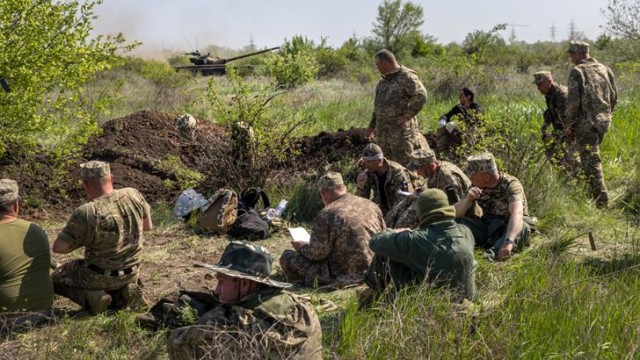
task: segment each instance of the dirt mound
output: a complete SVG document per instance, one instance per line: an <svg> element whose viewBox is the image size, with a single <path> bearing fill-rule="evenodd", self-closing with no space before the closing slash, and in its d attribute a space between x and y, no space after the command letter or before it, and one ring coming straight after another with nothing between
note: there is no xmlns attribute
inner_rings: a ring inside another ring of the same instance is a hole
<svg viewBox="0 0 640 360"><path fill-rule="evenodd" d="M111 120L104 124L102 133L90 139L80 158L70 160L63 166L49 161L46 155L28 156L19 147L9 146L8 150L0 159L0 176L17 179L26 197L25 209L32 217L48 217L60 213L67 214L86 199L79 177L79 163L90 160L101 160L110 162L116 188L131 187L139 189L150 203L166 202L173 203L177 197L185 179L193 175L194 171L201 174L197 190L208 195L223 186L238 186L233 183L234 176L225 165L231 154L227 128L197 118L197 129L192 133L184 134L175 129L175 121L179 115L150 110L135 113L125 117ZM367 141L363 135L365 129L349 129L333 133L323 132L316 136L304 137L292 141L292 150L286 158L276 165L279 171L287 174L283 179L291 179L296 172L318 169L327 164L357 158ZM69 171L66 175L56 177L54 169Z"/></svg>

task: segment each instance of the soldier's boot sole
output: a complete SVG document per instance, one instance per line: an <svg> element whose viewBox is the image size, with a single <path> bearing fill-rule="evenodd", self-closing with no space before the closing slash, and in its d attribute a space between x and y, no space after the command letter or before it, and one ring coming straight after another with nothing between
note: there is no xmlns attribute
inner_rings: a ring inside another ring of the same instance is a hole
<svg viewBox="0 0 640 360"><path fill-rule="evenodd" d="M112 297L108 294L101 290L96 291L91 291L86 294L86 306L92 314L99 314L103 313L107 311L112 301Z"/></svg>
<svg viewBox="0 0 640 360"><path fill-rule="evenodd" d="M145 310L149 307L148 303L144 297L142 291L141 287L134 283L133 284L129 284L122 289L122 295L128 307L133 310Z"/></svg>

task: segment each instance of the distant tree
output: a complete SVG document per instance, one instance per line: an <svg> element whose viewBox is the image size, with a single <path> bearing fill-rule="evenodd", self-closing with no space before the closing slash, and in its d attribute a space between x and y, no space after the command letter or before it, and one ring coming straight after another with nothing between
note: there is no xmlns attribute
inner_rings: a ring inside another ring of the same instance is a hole
<svg viewBox="0 0 640 360"><path fill-rule="evenodd" d="M122 60L115 54L119 50L128 50L134 45L124 46L125 39L121 34L114 36L91 36L92 22L96 17L93 11L99 1L3 0L0 9L0 77L7 79L13 91L9 93L0 92L0 153L4 152L8 143L21 144L27 148L39 142L35 139L44 139L50 144L57 144L65 148L56 148L63 153L78 148L98 129L95 119L98 104L85 101L82 96L82 86L98 72L109 68Z"/></svg>
<svg viewBox="0 0 640 360"><path fill-rule="evenodd" d="M498 33L506 29L508 24L502 23L495 25L490 31L477 30L468 34L463 41L462 46L463 49L466 54L475 57L477 61L481 61L487 48L492 47L502 46L506 45L504 40Z"/></svg>
<svg viewBox="0 0 640 360"><path fill-rule="evenodd" d="M375 36L374 41L378 42L380 47L386 48L394 52L399 52L411 46L412 40L421 35L420 28L424 23L424 12L421 6L408 1L404 2L401 0L385 0L382 4L378 6L378 15L374 23L372 32Z"/></svg>
<svg viewBox="0 0 640 360"><path fill-rule="evenodd" d="M640 41L640 2L636 0L609 0L607 8L602 11L604 15L608 20L606 26L606 30L614 36L635 41Z"/></svg>

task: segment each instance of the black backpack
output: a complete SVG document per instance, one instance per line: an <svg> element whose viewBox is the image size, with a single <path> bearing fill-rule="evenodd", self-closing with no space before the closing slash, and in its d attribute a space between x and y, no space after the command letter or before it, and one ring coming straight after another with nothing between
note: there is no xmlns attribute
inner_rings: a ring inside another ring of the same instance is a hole
<svg viewBox="0 0 640 360"><path fill-rule="evenodd" d="M265 239L270 237L269 224L263 220L259 213L255 208L260 199L262 199L263 207L267 208L271 205L267 195L263 190L258 188L249 188L241 191L238 202L237 219L228 231L227 234L233 237L242 239L255 240Z"/></svg>

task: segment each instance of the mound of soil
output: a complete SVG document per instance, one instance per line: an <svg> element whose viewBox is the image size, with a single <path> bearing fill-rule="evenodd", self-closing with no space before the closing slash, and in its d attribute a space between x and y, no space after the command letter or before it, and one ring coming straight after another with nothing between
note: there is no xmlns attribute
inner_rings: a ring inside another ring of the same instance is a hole
<svg viewBox="0 0 640 360"><path fill-rule="evenodd" d="M32 217L49 217L53 214L67 214L86 200L79 176L79 164L89 160L100 160L110 162L116 188L133 187L141 191L150 203L173 203L179 194L179 172L186 169L198 171L204 178L196 190L208 196L222 186L238 186L232 182L237 178L226 165L231 154L227 128L197 118L197 129L192 133L184 134L175 129L175 122L179 115L150 110L135 113L125 117L111 120L104 124L102 133L91 139L83 150L81 158L72 159L64 166L50 162L45 155L39 155L35 158L27 156L19 147L9 146L8 150L0 159L0 176L12 178L18 181L26 200L24 210ZM285 173L284 179L291 179L298 172L318 169L328 164L348 159L356 159L368 141L363 135L365 129L351 129L334 132L322 132L316 136L297 138L292 143L292 150L284 160L276 164L276 170ZM55 177L54 168L68 171L67 175Z"/></svg>

